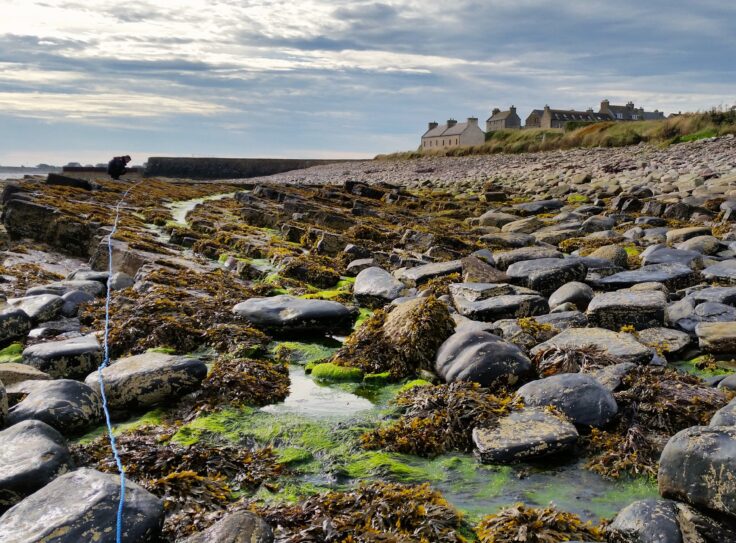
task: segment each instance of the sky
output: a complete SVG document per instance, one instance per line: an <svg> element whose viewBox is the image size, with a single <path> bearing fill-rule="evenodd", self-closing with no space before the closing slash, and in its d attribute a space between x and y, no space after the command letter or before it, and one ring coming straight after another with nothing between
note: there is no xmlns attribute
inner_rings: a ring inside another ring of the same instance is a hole
<svg viewBox="0 0 736 543"><path fill-rule="evenodd" d="M417 147L428 121L480 117L482 127L492 108L516 106L523 120L533 108L585 109L598 106L603 98L620 105L631 100L649 110L693 111L736 104L736 2L732 0L455 0L451 2L419 0L234 0L126 1L0 0L0 165L107 161L112 155L131 154L136 164L151 156L357 158Z"/></svg>

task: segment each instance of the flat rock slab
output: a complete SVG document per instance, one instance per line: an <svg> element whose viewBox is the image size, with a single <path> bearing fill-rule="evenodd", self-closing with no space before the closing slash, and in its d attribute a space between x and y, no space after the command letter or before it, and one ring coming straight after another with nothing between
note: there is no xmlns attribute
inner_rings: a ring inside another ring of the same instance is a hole
<svg viewBox="0 0 736 543"><path fill-rule="evenodd" d="M667 298L663 292L655 290L647 291L638 291L623 290L619 291L598 294L590 302L587 313L590 322L595 325L617 331L626 325L630 325L639 330L663 325Z"/></svg>
<svg viewBox="0 0 736 543"><path fill-rule="evenodd" d="M736 287L708 287L703 289L695 290L687 294L685 299L692 300L695 305L708 302L719 303L732 306L736 305Z"/></svg>
<svg viewBox="0 0 736 543"><path fill-rule="evenodd" d="M416 287L432 279L456 273L462 273L462 264L460 260L452 260L454 261L440 262L427 264L411 268L403 269L396 272L396 278L409 287Z"/></svg>
<svg viewBox="0 0 736 543"><path fill-rule="evenodd" d="M95 336L91 334L86 336L60 341L51 341L30 346L23 351L23 363L33 367L49 375L53 378L82 378L98 367L102 360L102 348Z"/></svg>
<svg viewBox="0 0 736 543"><path fill-rule="evenodd" d="M178 398L199 388L202 380L207 376L207 365L199 359L154 352L148 352L143 354L120 359L102 370L103 380L108 403L112 409L145 408L167 401ZM96 371L87 376L85 383L95 391L99 388L98 372Z"/></svg>
<svg viewBox="0 0 736 543"><path fill-rule="evenodd" d="M508 276L503 272L495 268L489 262L475 256L471 256L461 259L463 282L470 283L504 283L508 282ZM491 262L495 262L491 254L488 258Z"/></svg>
<svg viewBox="0 0 736 543"><path fill-rule="evenodd" d="M25 337L32 327L32 323L31 319L26 312L19 308L8 308L0 311L0 343L4 343L14 339Z"/></svg>
<svg viewBox="0 0 736 543"><path fill-rule="evenodd" d="M189 537L182 541L182 543L272 543L274 538L271 528L263 519L252 513L245 511L238 511L226 515L220 520L204 531Z"/></svg>
<svg viewBox="0 0 736 543"><path fill-rule="evenodd" d="M638 341L645 345L662 351L669 356L677 356L690 346L692 339L687 333L669 328L659 327L655 327L642 330L638 332L637 337Z"/></svg>
<svg viewBox="0 0 736 543"><path fill-rule="evenodd" d="M73 465L66 442L59 432L41 421L27 420L0 432L0 512L12 506L50 482L60 475L72 469Z"/></svg>
<svg viewBox="0 0 736 543"><path fill-rule="evenodd" d="M505 249L518 248L534 245L536 242L535 238L531 235L519 233L507 233L499 232L497 233L492 233L484 234L480 239L481 242L492 248L501 248Z"/></svg>
<svg viewBox="0 0 736 543"><path fill-rule="evenodd" d="M550 258L563 259L563 254L554 248L538 246L524 247L508 251L494 253L494 258L497 267L501 270L507 270L512 265L518 262L540 259L546 259Z"/></svg>
<svg viewBox="0 0 736 543"><path fill-rule="evenodd" d="M485 387L496 386L510 386L531 375L532 369L530 360L516 345L509 343L490 333L466 327L449 337L438 350L435 361L435 371L445 382L466 381L476 382Z"/></svg>
<svg viewBox="0 0 736 543"><path fill-rule="evenodd" d="M552 347L573 349L584 347L597 347L610 355L618 358L623 362L631 362L639 364L646 364L652 359L652 353L650 349L636 340L631 334L621 333L601 328L569 328L547 341L542 343L531 350L531 355Z"/></svg>
<svg viewBox="0 0 736 543"><path fill-rule="evenodd" d="M517 287L506 283L480 283L467 282L463 283L454 283L449 285L448 289L453 299L458 298L473 302L504 295L520 294ZM527 292L527 294L538 294L535 292Z"/></svg>
<svg viewBox="0 0 736 543"><path fill-rule="evenodd" d="M668 289L675 290L679 288L684 288L691 285L696 280L696 274L690 267L677 263L672 264L656 264L645 266L635 270L625 271L597 279L593 286L606 290L617 290L631 287L641 283L656 282L663 283Z"/></svg>
<svg viewBox="0 0 736 543"><path fill-rule="evenodd" d="M370 307L380 307L400 297L405 285L400 281L395 278L388 272L378 267L373 266L360 271L356 277L353 287L353 294L357 301L362 305Z"/></svg>
<svg viewBox="0 0 736 543"><path fill-rule="evenodd" d="M561 200L553 199L548 200L540 200L532 202L518 204L514 205L514 209L518 210L523 215L534 215L554 211L562 208L564 204Z"/></svg>
<svg viewBox="0 0 736 543"><path fill-rule="evenodd" d="M472 436L476 449L476 454L482 463L511 463L540 458L568 450L577 443L578 433L574 425L543 409L530 407L511 414L498 420L496 427L488 429L484 428L473 428Z"/></svg>
<svg viewBox="0 0 736 543"><path fill-rule="evenodd" d="M736 285L736 260L730 259L709 266L702 271L702 276L705 281L717 283L723 285Z"/></svg>
<svg viewBox="0 0 736 543"><path fill-rule="evenodd" d="M64 302L60 296L53 294L41 294L43 295L30 296L8 299L8 304L22 310L35 322L43 322L56 319L59 315Z"/></svg>
<svg viewBox="0 0 736 543"><path fill-rule="evenodd" d="M53 543L115 542L115 530L120 488L119 475L105 474L91 469L83 468L59 477L6 512L0 519L0 542L6 543ZM154 543L158 540L162 525L164 512L162 501L129 479L126 484L122 533L122 541L126 543Z"/></svg>
<svg viewBox="0 0 736 543"><path fill-rule="evenodd" d="M587 268L583 262L575 259L542 258L538 259L517 262L509 266L506 271L511 280L524 286L538 291L547 296L566 283L573 281L581 281L585 279L587 272Z"/></svg>
<svg viewBox="0 0 736 543"><path fill-rule="evenodd" d="M618 411L618 406L611 392L589 375L576 373L569 373L555 375L527 383L516 392L526 406L537 407L554 406L567 416L575 424L589 426L602 426L609 422Z"/></svg>
<svg viewBox="0 0 736 543"><path fill-rule="evenodd" d="M64 435L79 433L102 420L102 409L99 395L90 387L80 382L66 379L61 379L50 381L23 381L23 390L28 396L10 409L8 415L8 424L13 425L25 420L40 420L56 429Z"/></svg>
<svg viewBox="0 0 736 543"><path fill-rule="evenodd" d="M695 328L695 332L698 338L700 349L707 353L722 354L736 353L736 322L700 322Z"/></svg>
<svg viewBox="0 0 736 543"><path fill-rule="evenodd" d="M719 512L736 519L736 431L735 427L713 427L695 426L679 432L669 440L661 455L658 476L659 493L664 497L688 503L698 508Z"/></svg>
<svg viewBox="0 0 736 543"><path fill-rule="evenodd" d="M665 246L650 247L641 254L642 264L647 265L670 263L679 263L694 268L702 266L703 255L697 252L670 248Z"/></svg>
<svg viewBox="0 0 736 543"><path fill-rule="evenodd" d="M51 283L30 288L26 292L26 296L31 296L45 294L53 294L58 296L62 296L67 293L72 291L79 290L96 297L101 296L105 294L106 288L104 284L98 281L92 280L65 280Z"/></svg>
<svg viewBox="0 0 736 543"><path fill-rule="evenodd" d="M52 378L47 374L42 372L31 366L20 363L2 363L0 366L0 381L4 383L7 386L13 385L17 383L29 380L49 380Z"/></svg>
<svg viewBox="0 0 736 543"><path fill-rule="evenodd" d="M524 294L520 295L503 295L477 301L468 301L460 296L453 300L456 308L461 315L473 320L491 322L502 319L527 317L546 314L550 310L547 301L544 297L533 294Z"/></svg>
<svg viewBox="0 0 736 543"><path fill-rule="evenodd" d="M286 295L264 298L252 298L234 306L233 312L251 322L254 326L277 332L290 332L340 334L346 334L351 332L354 318L351 311L342 304L331 301L302 299Z"/></svg>

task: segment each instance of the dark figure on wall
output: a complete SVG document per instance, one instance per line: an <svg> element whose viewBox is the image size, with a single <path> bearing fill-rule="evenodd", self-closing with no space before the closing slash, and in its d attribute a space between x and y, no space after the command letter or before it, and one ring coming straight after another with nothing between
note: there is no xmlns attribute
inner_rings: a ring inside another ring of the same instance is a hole
<svg viewBox="0 0 736 543"><path fill-rule="evenodd" d="M118 180L120 176L125 174L127 171L126 165L131 161L131 157L128 155L115 157L108 163L108 167L107 172L113 179Z"/></svg>

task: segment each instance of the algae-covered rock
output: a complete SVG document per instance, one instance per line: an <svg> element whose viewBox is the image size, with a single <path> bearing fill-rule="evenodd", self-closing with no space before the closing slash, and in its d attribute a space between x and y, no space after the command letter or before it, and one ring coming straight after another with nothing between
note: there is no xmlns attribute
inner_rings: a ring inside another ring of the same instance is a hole
<svg viewBox="0 0 736 543"><path fill-rule="evenodd" d="M205 530L185 539L181 543L272 543L274 539L270 526L260 517L247 511L237 511L226 515L220 520Z"/></svg>
<svg viewBox="0 0 736 543"><path fill-rule="evenodd" d="M660 326L664 323L664 317L667 300L665 294L659 291L633 291L622 290L614 292L602 293L595 296L590 303L587 312L590 322L601 327L616 331L627 325L632 326L638 330Z"/></svg>
<svg viewBox="0 0 736 543"><path fill-rule="evenodd" d="M306 255L293 258L288 260L280 271L280 275L307 283L321 289L326 289L335 286L340 279L340 274L332 267L329 260L312 255Z"/></svg>
<svg viewBox="0 0 736 543"><path fill-rule="evenodd" d="M571 328L563 331L551 339L533 348L530 352L533 356L552 347L576 349L593 346L611 356L619 359L623 362L646 363L651 360L652 354L649 348L639 342L630 334L621 333L601 328Z"/></svg>
<svg viewBox="0 0 736 543"><path fill-rule="evenodd" d="M648 499L634 502L620 511L611 524L607 527L606 532L610 540L615 543L683 543L682 534L678 525L676 501L657 499Z"/></svg>
<svg viewBox="0 0 736 543"><path fill-rule="evenodd" d="M102 360L102 347L94 334L65 340L42 343L30 346L23 351L23 362L49 375L53 378L67 378L78 379L85 376L98 366Z"/></svg>
<svg viewBox="0 0 736 543"><path fill-rule="evenodd" d="M566 259L552 258L537 258L539 259L521 261L508 266L506 273L511 279L511 281L537 291L545 295L550 295L558 288L571 281L581 281L586 278L587 268L583 261L570 258Z"/></svg>
<svg viewBox="0 0 736 543"><path fill-rule="evenodd" d="M0 343L4 343L10 340L24 337L31 329L32 325L31 319L26 312L19 308L7 308L0 311Z"/></svg>
<svg viewBox="0 0 736 543"><path fill-rule="evenodd" d="M105 474L89 469L81 469L59 477L6 512L0 519L0 542L47 543L79 543L85 541L114 542L120 487L119 475ZM164 512L161 501L132 481L127 481L123 520L122 541L126 543L153 543L157 541L161 530Z"/></svg>
<svg viewBox="0 0 736 543"><path fill-rule="evenodd" d="M315 365L311 367L311 375L316 379L328 382L350 382L361 381L363 378L363 371L358 368L339 366L333 363L326 362Z"/></svg>

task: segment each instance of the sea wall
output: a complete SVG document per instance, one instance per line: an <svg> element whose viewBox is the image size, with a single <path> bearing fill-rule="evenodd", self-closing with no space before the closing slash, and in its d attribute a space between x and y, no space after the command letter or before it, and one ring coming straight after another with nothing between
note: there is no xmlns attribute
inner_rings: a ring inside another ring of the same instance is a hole
<svg viewBox="0 0 736 543"><path fill-rule="evenodd" d="M221 158L154 157L148 159L145 175L149 177L157 176L164 177L194 179L231 179L246 178L270 175L289 171L338 162L345 162L341 160L281 159L247 158L243 159Z"/></svg>

